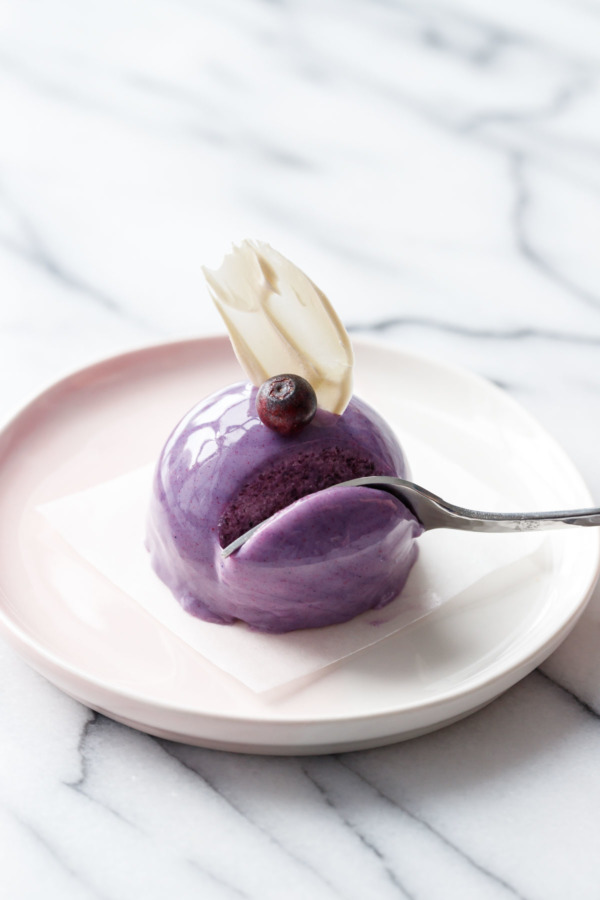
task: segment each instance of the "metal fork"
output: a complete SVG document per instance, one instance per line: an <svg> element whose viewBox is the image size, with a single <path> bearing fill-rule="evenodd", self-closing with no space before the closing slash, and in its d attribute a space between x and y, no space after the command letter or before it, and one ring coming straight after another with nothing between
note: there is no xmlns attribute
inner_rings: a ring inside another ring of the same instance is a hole
<svg viewBox="0 0 600 900"><path fill-rule="evenodd" d="M343 482L331 487L355 487L364 486L386 491L399 499L417 518L425 530L441 528L482 532L506 532L544 530L574 526L600 526L600 508L534 512L510 512L504 513L473 510L452 504L413 482L391 476L368 476ZM270 519L266 519L243 534L222 550L222 556L227 557L249 540L249 538Z"/></svg>

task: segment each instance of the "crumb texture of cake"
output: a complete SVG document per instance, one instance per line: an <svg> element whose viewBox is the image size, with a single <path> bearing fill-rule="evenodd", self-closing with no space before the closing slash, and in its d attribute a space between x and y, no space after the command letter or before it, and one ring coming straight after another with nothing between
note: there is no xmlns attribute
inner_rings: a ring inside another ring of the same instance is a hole
<svg viewBox="0 0 600 900"><path fill-rule="evenodd" d="M156 470L146 539L155 571L189 613L212 622L229 623L241 620L257 631L278 632L329 625L348 620L363 611L384 605L400 593L417 555L416 539L422 527L400 502L386 493L366 488L324 488L344 480L371 474L407 476L406 462L394 434L377 412L355 397L341 416L319 409L312 422L291 440L262 425L255 408L256 387L240 383L219 391L196 406L175 429L162 451ZM249 528L275 513L273 519L231 556L223 560L220 549Z"/></svg>
<svg viewBox="0 0 600 900"><path fill-rule="evenodd" d="M375 474L375 462L366 455L359 455L339 446L331 446L321 449L312 447L281 460L272 462L267 468L258 472L243 485L238 493L226 506L219 524L219 543L224 548L251 528L302 497L347 480Z"/></svg>

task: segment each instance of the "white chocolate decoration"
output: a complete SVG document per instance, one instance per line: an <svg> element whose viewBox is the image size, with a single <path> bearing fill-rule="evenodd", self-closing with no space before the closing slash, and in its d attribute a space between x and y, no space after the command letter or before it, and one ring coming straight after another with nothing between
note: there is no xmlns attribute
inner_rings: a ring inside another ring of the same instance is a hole
<svg viewBox="0 0 600 900"><path fill-rule="evenodd" d="M286 373L301 375L309 381L316 393L319 407L341 415L351 398L353 355L349 337L327 298L301 270L264 242L245 240L226 256L220 268L214 271L203 269L214 301L225 322L237 357L249 379L257 386L275 375Z"/></svg>

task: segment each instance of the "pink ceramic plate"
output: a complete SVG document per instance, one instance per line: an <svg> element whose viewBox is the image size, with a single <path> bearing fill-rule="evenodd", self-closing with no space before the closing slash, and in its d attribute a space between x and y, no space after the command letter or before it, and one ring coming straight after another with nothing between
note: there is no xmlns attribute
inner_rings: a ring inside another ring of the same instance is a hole
<svg viewBox="0 0 600 900"><path fill-rule="evenodd" d="M153 346L101 362L60 381L29 404L0 434L0 625L20 654L54 684L83 703L135 728L177 740L236 751L291 754L348 750L388 743L433 729L461 717L487 703L538 664L565 637L584 607L598 572L599 536L596 530L546 535L534 577L524 570L521 577L480 583L423 621L335 667L310 684L269 699L255 695L212 666L155 621L65 544L36 509L39 505L112 478L152 462L174 424L198 399L241 376L226 337ZM498 488L512 479L518 493L509 499L525 509L590 506L589 494L569 460L539 426L507 396L476 376L374 344L356 343L357 393L375 404L402 436L402 428L437 446ZM441 472L432 489L454 500L451 487ZM412 460L414 474L418 481L418 460Z"/></svg>

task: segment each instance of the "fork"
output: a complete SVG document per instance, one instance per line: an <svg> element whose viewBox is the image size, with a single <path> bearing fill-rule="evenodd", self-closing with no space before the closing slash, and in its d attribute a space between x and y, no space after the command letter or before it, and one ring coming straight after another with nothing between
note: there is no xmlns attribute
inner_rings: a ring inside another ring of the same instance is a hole
<svg viewBox="0 0 600 900"><path fill-rule="evenodd" d="M491 512L474 510L458 506L448 502L426 489L412 482L392 476L367 476L339 483L330 487L368 487L385 491L399 499L418 519L425 531L439 528L483 532L516 532L544 530L574 526L600 526L600 508L534 512ZM227 557L244 544L268 521L270 517L247 531L222 550L222 558Z"/></svg>

